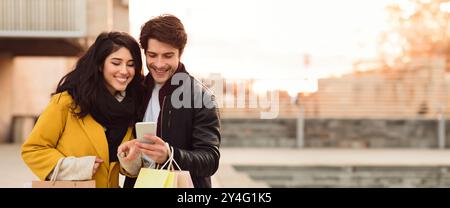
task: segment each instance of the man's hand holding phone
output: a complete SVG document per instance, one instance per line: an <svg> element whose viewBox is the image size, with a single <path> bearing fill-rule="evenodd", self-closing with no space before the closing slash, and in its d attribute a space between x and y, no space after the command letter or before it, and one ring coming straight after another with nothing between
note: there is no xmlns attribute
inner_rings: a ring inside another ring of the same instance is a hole
<svg viewBox="0 0 450 208"><path fill-rule="evenodd" d="M144 134L144 139L148 141L149 141L149 143L145 142L146 143L140 141L136 142L136 146L138 147L139 151L146 155L152 159L156 162L160 164L162 164L167 161L167 160L169 156L169 152L164 141L160 138L154 135L148 134Z"/></svg>
<svg viewBox="0 0 450 208"><path fill-rule="evenodd" d="M163 164L167 160L169 156L169 152L164 141L156 135L156 128L157 130L156 122L138 122L135 127L136 131L136 140L133 140L126 142L119 146L118 151L119 155L126 161L130 161L136 159L139 153L142 153L159 164Z"/></svg>

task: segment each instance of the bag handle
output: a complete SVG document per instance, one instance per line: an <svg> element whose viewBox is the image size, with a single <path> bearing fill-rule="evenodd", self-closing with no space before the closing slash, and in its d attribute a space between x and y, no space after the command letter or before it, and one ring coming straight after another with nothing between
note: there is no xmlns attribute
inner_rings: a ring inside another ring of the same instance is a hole
<svg viewBox="0 0 450 208"><path fill-rule="evenodd" d="M172 165L171 167L173 157L173 153L172 149L174 148L167 148L169 151L169 157L166 162L162 165L160 169L164 169L167 166L168 171L170 168L170 167L174 168L173 167ZM168 145L166 142L166 147L168 147Z"/></svg>
<svg viewBox="0 0 450 208"><path fill-rule="evenodd" d="M59 159L53 171L53 173L50 179L51 182L52 180L54 186L55 182L56 184L56 180L58 173L59 175L59 170L61 165L63 162L65 158L66 157L63 157Z"/></svg>
<svg viewBox="0 0 450 208"><path fill-rule="evenodd" d="M167 165L167 169L172 171L176 170L175 169L173 165L174 163L178 169L178 170L182 170L181 169L178 164L174 158L174 150L172 146L170 146L169 151L170 151L169 155L170 155L167 161L162 165L160 169L164 169ZM166 144L169 146L167 143Z"/></svg>
<svg viewBox="0 0 450 208"><path fill-rule="evenodd" d="M173 154L174 150L172 146L170 147L171 149L171 154L173 163L175 164L179 171L180 170L181 172L181 168L180 167L174 158L174 152Z"/></svg>

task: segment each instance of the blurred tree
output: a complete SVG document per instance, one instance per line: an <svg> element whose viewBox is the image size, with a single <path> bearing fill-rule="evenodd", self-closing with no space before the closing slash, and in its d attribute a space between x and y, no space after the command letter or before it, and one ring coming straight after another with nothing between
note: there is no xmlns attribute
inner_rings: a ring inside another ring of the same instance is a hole
<svg viewBox="0 0 450 208"><path fill-rule="evenodd" d="M386 65L391 66L408 62L411 58L416 57L438 56L446 58L447 62L450 63L450 47L449 43L450 31L449 23L450 13L450 0L410 0L402 3L392 4L387 7L388 16L391 27L381 35L379 47L380 57Z"/></svg>

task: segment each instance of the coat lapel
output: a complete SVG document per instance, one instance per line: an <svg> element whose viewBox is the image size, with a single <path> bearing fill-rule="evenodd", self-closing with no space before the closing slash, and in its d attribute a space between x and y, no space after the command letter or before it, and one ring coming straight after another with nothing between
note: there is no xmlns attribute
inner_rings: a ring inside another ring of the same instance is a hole
<svg viewBox="0 0 450 208"><path fill-rule="evenodd" d="M108 170L109 168L109 149L106 137L104 130L104 128L98 123L89 115L88 115L82 119L79 119L80 124L90 140L100 158L104 160L103 164Z"/></svg>

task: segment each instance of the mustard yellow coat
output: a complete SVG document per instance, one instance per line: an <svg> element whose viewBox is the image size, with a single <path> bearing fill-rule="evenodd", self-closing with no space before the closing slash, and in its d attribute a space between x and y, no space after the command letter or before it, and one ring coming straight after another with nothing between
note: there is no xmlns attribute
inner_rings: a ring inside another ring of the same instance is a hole
<svg viewBox="0 0 450 208"><path fill-rule="evenodd" d="M109 162L109 153L107 140L104 132L104 128L89 115L81 119L73 116L69 109L72 103L72 98L66 91L52 96L50 103L45 110L40 116L36 124L28 138L22 147L22 157L24 161L33 172L43 181L54 168L60 158L71 156L77 157L88 156L96 156L104 160L103 162L93 177L95 179L97 187L119 187L119 175L120 165L116 162ZM121 143L132 139L132 128L129 128Z"/></svg>

